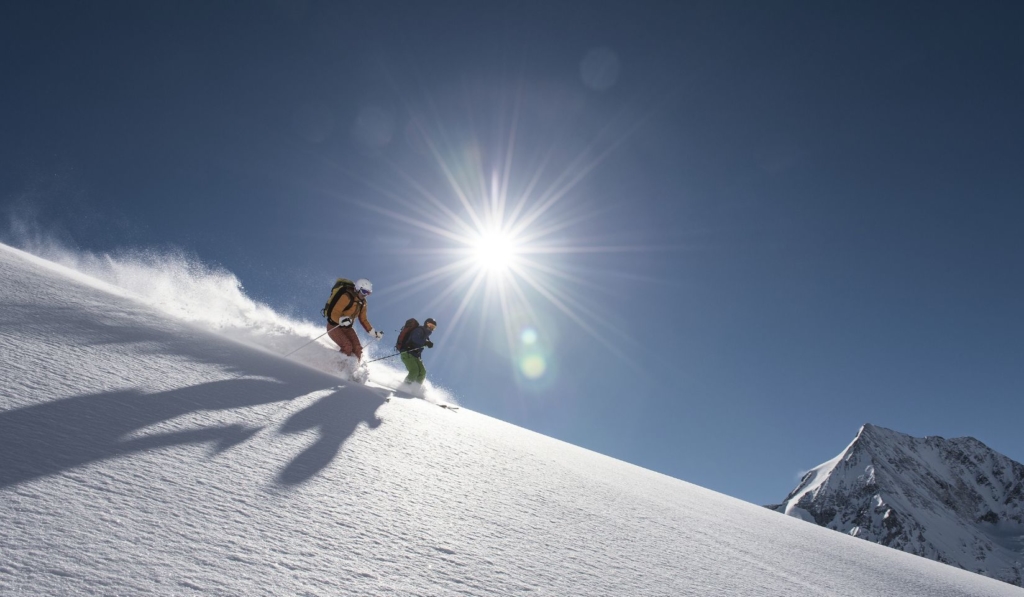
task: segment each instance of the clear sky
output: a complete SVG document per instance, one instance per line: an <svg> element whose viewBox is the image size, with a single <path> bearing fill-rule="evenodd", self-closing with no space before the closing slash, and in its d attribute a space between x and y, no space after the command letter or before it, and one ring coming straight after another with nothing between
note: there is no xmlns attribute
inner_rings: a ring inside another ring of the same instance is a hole
<svg viewBox="0 0 1024 597"><path fill-rule="evenodd" d="M285 313L315 321L335 276L372 279L370 320L390 335L409 316L437 319L436 347L425 355L430 379L451 388L468 408L756 503L780 502L804 470L836 455L866 421L915 435L974 436L1020 462L1024 457L1024 7L1015 2L959 3L541 2L182 2L6 3L0 12L0 205L7 220L31 225L83 251L176 247L237 274L250 295Z"/></svg>

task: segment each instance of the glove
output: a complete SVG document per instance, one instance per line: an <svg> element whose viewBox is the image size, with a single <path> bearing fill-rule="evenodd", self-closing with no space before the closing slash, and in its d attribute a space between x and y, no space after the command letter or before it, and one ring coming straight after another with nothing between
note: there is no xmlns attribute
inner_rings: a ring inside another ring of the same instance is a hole
<svg viewBox="0 0 1024 597"><path fill-rule="evenodd" d="M432 348L434 344L433 343L432 341L428 340L427 340L425 344L427 348Z"/></svg>
<svg viewBox="0 0 1024 597"><path fill-rule="evenodd" d="M382 338L383 336L384 335L382 331L378 331L374 329L373 328L370 332L370 333L374 338L378 340Z"/></svg>

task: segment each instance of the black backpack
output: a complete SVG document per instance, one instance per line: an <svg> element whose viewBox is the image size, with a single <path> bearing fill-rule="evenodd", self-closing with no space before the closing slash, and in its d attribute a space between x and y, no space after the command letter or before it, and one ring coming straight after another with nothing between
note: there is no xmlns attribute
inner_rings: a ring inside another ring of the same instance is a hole
<svg viewBox="0 0 1024 597"><path fill-rule="evenodd" d="M352 281L344 278L338 278L332 289L330 297L322 311L322 315L330 320L330 315L340 298L348 290L354 290L356 284Z"/></svg>
<svg viewBox="0 0 1024 597"><path fill-rule="evenodd" d="M410 318L405 323L398 335L396 340L395 349L398 351L404 351L406 339L411 331L417 327L419 327L419 322L414 318Z"/></svg>

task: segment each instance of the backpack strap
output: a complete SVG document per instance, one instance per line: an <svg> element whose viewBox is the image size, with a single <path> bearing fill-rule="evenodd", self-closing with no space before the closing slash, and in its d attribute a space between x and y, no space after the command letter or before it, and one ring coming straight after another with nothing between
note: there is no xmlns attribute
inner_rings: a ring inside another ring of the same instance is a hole
<svg viewBox="0 0 1024 597"><path fill-rule="evenodd" d="M349 301L347 305L342 309L344 310L350 308L357 301L357 297L353 289L349 288L344 290L342 294L349 297ZM363 304L365 304L365 301L359 301L359 304L355 314L354 313L353 319L358 318Z"/></svg>

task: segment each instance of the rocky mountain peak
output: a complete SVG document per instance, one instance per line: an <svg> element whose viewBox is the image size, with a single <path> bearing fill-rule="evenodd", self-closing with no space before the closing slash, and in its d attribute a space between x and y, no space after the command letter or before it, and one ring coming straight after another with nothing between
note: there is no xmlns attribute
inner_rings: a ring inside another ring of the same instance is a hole
<svg viewBox="0 0 1024 597"><path fill-rule="evenodd" d="M868 423L862 426L854 440L838 456L810 470L782 503L769 508L848 534L1023 586L1024 568L1024 466L996 452L973 437L947 439L936 436L917 438Z"/></svg>

